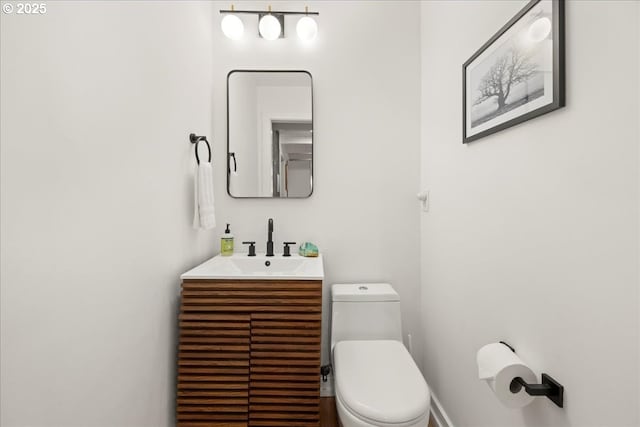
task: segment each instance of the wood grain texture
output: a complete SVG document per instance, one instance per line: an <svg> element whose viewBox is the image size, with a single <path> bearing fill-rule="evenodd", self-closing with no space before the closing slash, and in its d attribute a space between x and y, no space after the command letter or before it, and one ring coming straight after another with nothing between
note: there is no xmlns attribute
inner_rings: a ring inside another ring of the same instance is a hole
<svg viewBox="0 0 640 427"><path fill-rule="evenodd" d="M321 397L320 400L320 427L339 427L339 424L336 406L334 397Z"/></svg>
<svg viewBox="0 0 640 427"><path fill-rule="evenodd" d="M205 421L201 422L195 421L183 421L178 424L182 427L247 427L249 423L245 422L218 422L214 423Z"/></svg>
<svg viewBox="0 0 640 427"><path fill-rule="evenodd" d="M237 427L241 426L284 427L318 427L320 422L319 378L322 299L322 281L222 281L188 280L183 282L179 321L177 420L179 427L194 426Z"/></svg>

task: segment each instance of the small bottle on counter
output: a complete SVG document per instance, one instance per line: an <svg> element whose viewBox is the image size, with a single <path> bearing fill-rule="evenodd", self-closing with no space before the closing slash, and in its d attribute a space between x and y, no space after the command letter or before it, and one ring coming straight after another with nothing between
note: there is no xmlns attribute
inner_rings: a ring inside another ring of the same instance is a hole
<svg viewBox="0 0 640 427"><path fill-rule="evenodd" d="M224 234L221 238L221 256L229 256L233 255L234 249L234 237L231 233L229 228L230 224L227 223L227 226Z"/></svg>

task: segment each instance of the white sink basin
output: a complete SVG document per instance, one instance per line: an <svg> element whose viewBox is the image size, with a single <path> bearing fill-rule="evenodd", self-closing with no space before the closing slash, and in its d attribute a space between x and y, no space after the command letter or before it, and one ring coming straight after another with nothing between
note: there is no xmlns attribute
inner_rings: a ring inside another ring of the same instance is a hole
<svg viewBox="0 0 640 427"><path fill-rule="evenodd" d="M313 258L296 255L284 258L281 253L271 257L267 257L263 254L258 254L251 258L246 254L235 254L231 256L216 256L187 272L181 275L181 279L272 279L322 280L324 276L322 255Z"/></svg>

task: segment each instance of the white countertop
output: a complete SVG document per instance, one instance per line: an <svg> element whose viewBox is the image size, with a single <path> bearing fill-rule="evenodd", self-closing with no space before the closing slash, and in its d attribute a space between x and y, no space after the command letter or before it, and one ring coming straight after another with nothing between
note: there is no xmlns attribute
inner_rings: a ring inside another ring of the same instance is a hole
<svg viewBox="0 0 640 427"><path fill-rule="evenodd" d="M297 280L323 280L324 276L323 260L321 254L317 257L303 257L296 254L289 257L283 257L281 253L268 258L264 253L258 253L255 257L250 257L245 253L236 253L230 256L224 256L218 255L210 259L181 275L181 279L218 279L251 280L261 279L272 280L278 279Z"/></svg>

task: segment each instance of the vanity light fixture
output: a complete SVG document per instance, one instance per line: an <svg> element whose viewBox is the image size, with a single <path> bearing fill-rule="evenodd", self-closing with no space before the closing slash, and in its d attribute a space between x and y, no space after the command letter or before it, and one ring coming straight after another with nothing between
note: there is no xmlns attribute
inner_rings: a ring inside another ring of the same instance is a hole
<svg viewBox="0 0 640 427"><path fill-rule="evenodd" d="M258 27L259 33L261 37L267 40L274 40L284 37L284 19L285 15L303 15L296 25L296 31L300 39L304 41L311 41L316 37L318 30L318 26L315 20L309 15L319 15L319 12L310 12L306 6L304 12L288 11L272 11L270 5L267 11L253 10L235 10L233 4L229 10L220 10L220 13L226 15L222 20L221 26L224 34L229 38L236 40L240 39L243 35L244 27L242 20L236 15L241 14L249 14L258 15L259 22Z"/></svg>
<svg viewBox="0 0 640 427"><path fill-rule="evenodd" d="M221 24L221 28L224 34L229 38L234 40L238 40L242 38L244 31L244 25L242 21L239 17L234 14L227 14L222 20ZM231 11L234 11L234 5L231 6Z"/></svg>
<svg viewBox="0 0 640 427"><path fill-rule="evenodd" d="M305 14L298 22L296 26L296 30L299 38L306 42L312 41L317 36L318 27L316 21L312 18ZM308 8L309 7L305 6L305 12L308 13Z"/></svg>
<svg viewBox="0 0 640 427"><path fill-rule="evenodd" d="M271 6L269 6L269 13L262 15L259 20L259 33L264 39L272 41L281 37L281 32L284 37L283 30L283 26L280 21L281 18L284 23L283 17L279 16L277 17L273 15L271 10Z"/></svg>

